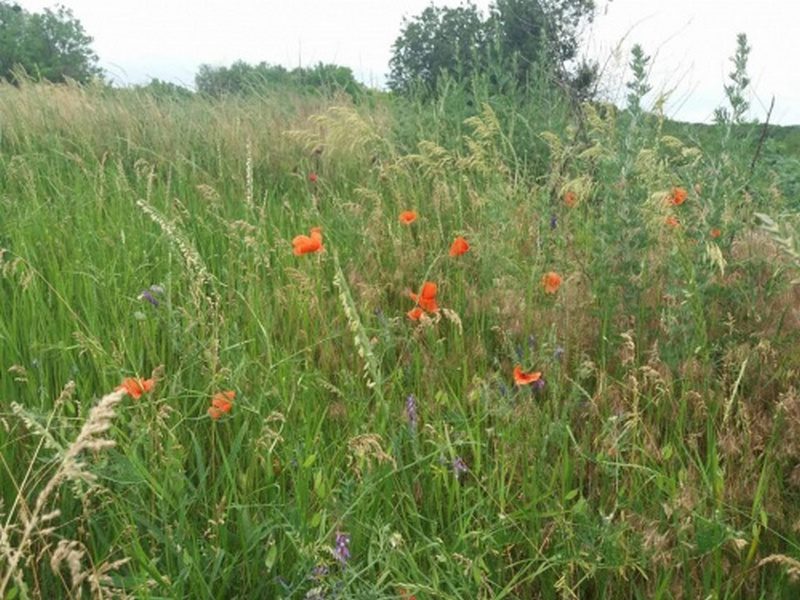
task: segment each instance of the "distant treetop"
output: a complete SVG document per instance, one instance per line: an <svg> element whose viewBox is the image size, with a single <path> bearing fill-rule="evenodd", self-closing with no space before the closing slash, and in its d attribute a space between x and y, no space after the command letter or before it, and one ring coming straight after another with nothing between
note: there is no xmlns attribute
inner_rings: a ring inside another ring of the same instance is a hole
<svg viewBox="0 0 800 600"><path fill-rule="evenodd" d="M46 9L40 13L28 12L16 4L0 0L0 77L15 83L20 74L37 79L59 82L70 80L85 83L102 76L102 71L97 65L97 56L91 49L92 38L86 34L80 22L73 15L70 9L60 6L54 10Z"/></svg>
<svg viewBox="0 0 800 600"><path fill-rule="evenodd" d="M290 70L278 65L271 65L264 62L254 65L238 60L229 67L215 67L205 64L201 66L195 78L196 89L199 93L217 97L232 94L260 93L273 89L294 89L300 91L343 91L351 95L355 95L363 91L363 87L355 78L350 68L336 65L319 63L312 67L306 68L300 67Z"/></svg>
<svg viewBox="0 0 800 600"><path fill-rule="evenodd" d="M457 7L429 6L418 15L404 21L401 33L392 47L393 53L390 63L389 87L395 92L406 93L421 89L433 94L442 76L465 82L476 75L491 73L492 77L524 83L534 67L546 68L580 95L585 95L596 75L596 66L577 61L579 27L593 19L595 7L594 0L494 0L485 18L470 1Z"/></svg>

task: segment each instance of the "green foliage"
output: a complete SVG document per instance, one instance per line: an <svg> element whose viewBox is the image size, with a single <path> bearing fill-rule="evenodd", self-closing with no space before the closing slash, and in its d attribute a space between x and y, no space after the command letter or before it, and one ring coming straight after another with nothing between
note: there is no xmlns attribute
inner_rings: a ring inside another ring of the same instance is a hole
<svg viewBox="0 0 800 600"><path fill-rule="evenodd" d="M575 118L567 97L544 76L530 78L526 87L475 74L467 83L442 78L435 103L380 94L363 103L314 93L193 95L178 102L158 102L158 93L43 84L0 85L0 293L6 318L0 319L0 557L21 540L32 513L43 519L6 593L10 597L111 597L116 589L137 598L428 598L792 598L797 596L800 435L800 325L792 281L798 277L797 212L775 153L794 149L797 131L771 130L775 142L750 176L751 151L720 145L721 128L680 125L644 110L633 128L630 111L586 103ZM126 397L94 432L110 441L80 454L81 475L51 491L45 507L36 503L95 406L125 376L146 375L164 365L154 389L137 400ZM419 324L408 319L409 293L427 280L438 282L440 313ZM325 252L295 257L291 238L321 225ZM546 385L538 391L513 385L515 364L541 372ZM212 421L206 410L219 390L236 390L231 413ZM344 566L334 554L337 532L349 534L351 556ZM446 250L456 234L469 239L470 252L453 259ZM544 293L541 276L553 270L564 277L557 294ZM72 549L75 569L52 567L57 549ZM774 216L767 235L750 221L755 212ZM420 213L410 228L397 221L406 208ZM681 205L670 200L677 185L688 191ZM415 395L415 424L408 419L408 394Z"/></svg>
<svg viewBox="0 0 800 600"><path fill-rule="evenodd" d="M13 82L17 81L20 71L29 77L56 82L71 80L81 83L87 83L101 76L102 72L97 65L97 57L91 49L92 38L86 34L81 24L67 7L60 6L54 10L46 9L40 13L30 13L16 4L0 1L0 77Z"/></svg>
<svg viewBox="0 0 800 600"><path fill-rule="evenodd" d="M393 45L393 55L391 59L389 85L395 92L410 92L416 85L432 91L442 76L447 75L458 81L464 81L485 69L487 59L486 34L484 23L475 5L469 3L455 8L430 6L411 20L404 20L403 31Z"/></svg>
<svg viewBox="0 0 800 600"><path fill-rule="evenodd" d="M135 86L136 90L153 96L161 99L178 100L190 98L193 94L192 91L178 84L153 78L147 84L143 85Z"/></svg>
<svg viewBox="0 0 800 600"><path fill-rule="evenodd" d="M596 73L596 65L584 62L574 66L578 44L577 35L579 26L593 16L594 4L593 0L498 0L490 5L489 15L484 18L474 4L468 3L454 8L430 6L418 15L404 22L403 29L393 46L389 84L394 91L407 94L421 88L430 94L440 90L442 78L464 83L478 74L500 79L498 73L510 73L516 82L524 85L533 74L540 75L543 67L576 91L577 96L588 96Z"/></svg>
<svg viewBox="0 0 800 600"><path fill-rule="evenodd" d="M351 69L347 67L320 63L312 67L306 68L300 67L290 70L278 65L270 65L264 62L253 65L238 60L229 67L214 67L202 64L195 79L196 88L199 93L215 97L233 94L259 94L275 90L294 91L316 91L330 93L342 91L354 97L363 92L363 87L355 79Z"/></svg>
<svg viewBox="0 0 800 600"><path fill-rule="evenodd" d="M633 75L633 79L625 84L630 91L627 97L627 109L634 115L640 115L642 110L641 103L642 98L650 91L651 87L648 81L648 65L650 61L650 57L644 54L642 47L637 43L632 47L630 67Z"/></svg>
<svg viewBox="0 0 800 600"><path fill-rule="evenodd" d="M730 83L724 86L725 93L731 108L722 107L715 109L715 122L724 125L740 124L744 122L744 118L749 108L749 103L745 97L750 81L747 71L747 64L750 51L746 34L741 33L737 35L737 44L735 53L731 60L735 68L729 75Z"/></svg>
<svg viewBox="0 0 800 600"><path fill-rule="evenodd" d="M578 47L577 31L583 22L592 18L595 6L593 0L496 0L490 7L490 13L487 23L488 29L492 32L501 57L516 58L520 70L519 77L525 77L530 65L540 62L557 65L565 65L576 58Z"/></svg>

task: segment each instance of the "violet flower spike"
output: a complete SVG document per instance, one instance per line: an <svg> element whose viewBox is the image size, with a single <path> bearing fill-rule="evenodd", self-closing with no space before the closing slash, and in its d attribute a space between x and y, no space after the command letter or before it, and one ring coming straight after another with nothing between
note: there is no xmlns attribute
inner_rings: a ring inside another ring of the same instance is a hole
<svg viewBox="0 0 800 600"><path fill-rule="evenodd" d="M336 532L334 555L344 568L351 556L351 553L349 548L350 538L348 534L341 532Z"/></svg>
<svg viewBox="0 0 800 600"><path fill-rule="evenodd" d="M159 306L158 300L151 294L149 290L144 290L139 294L139 299L143 299L147 301L155 307Z"/></svg>
<svg viewBox="0 0 800 600"><path fill-rule="evenodd" d="M417 426L418 422L418 418L416 398L413 394L409 394L406 400L405 405L405 410L408 423L409 427L413 430L415 430Z"/></svg>
<svg viewBox="0 0 800 600"><path fill-rule="evenodd" d="M165 290L162 286L155 284L144 290L143 290L138 297L139 299L143 299L147 301L155 307L158 307L160 303L156 297L156 295L160 296L164 294Z"/></svg>
<svg viewBox="0 0 800 600"><path fill-rule="evenodd" d="M454 459L452 467L455 475L457 479L460 479L463 474L468 473L469 469L463 458L459 456Z"/></svg>
<svg viewBox="0 0 800 600"><path fill-rule="evenodd" d="M316 565L312 571L310 578L314 580L321 580L329 574L329 568L325 565Z"/></svg>

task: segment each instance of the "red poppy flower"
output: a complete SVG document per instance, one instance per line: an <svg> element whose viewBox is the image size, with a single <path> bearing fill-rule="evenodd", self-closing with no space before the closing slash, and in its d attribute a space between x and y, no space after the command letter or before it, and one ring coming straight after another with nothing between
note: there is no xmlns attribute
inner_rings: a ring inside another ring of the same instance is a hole
<svg viewBox="0 0 800 600"><path fill-rule="evenodd" d="M674 187L671 192L670 198L671 204L678 206L684 203L687 198L688 194L686 189L681 187Z"/></svg>
<svg viewBox="0 0 800 600"><path fill-rule="evenodd" d="M720 229L718 228L712 228L710 231L710 236L713 240L720 237L722 233Z"/></svg>
<svg viewBox="0 0 800 600"><path fill-rule="evenodd" d="M439 309L436 301L437 289L437 285L432 282L425 282L422 287L420 294L410 293L409 297L418 304L418 306L427 312L432 313L437 312Z"/></svg>
<svg viewBox="0 0 800 600"><path fill-rule="evenodd" d="M116 388L115 391L124 391L133 398L138 400L143 394L151 391L155 385L155 381L152 379L147 379L127 378L122 381L121 385Z"/></svg>
<svg viewBox="0 0 800 600"><path fill-rule="evenodd" d="M541 372L531 372L527 373L522 371L521 365L515 365L513 372L513 377L516 385L520 386L524 385L528 385L538 381L541 379Z"/></svg>
<svg viewBox="0 0 800 600"><path fill-rule="evenodd" d="M449 253L450 256L453 257L461 256L468 251L470 247L468 243L464 237L458 236L453 242L450 248Z"/></svg>
<svg viewBox="0 0 800 600"><path fill-rule="evenodd" d="M304 254L323 251L321 227L313 227L310 232L310 236L300 235L296 236L292 241L294 254L299 256Z"/></svg>
<svg viewBox="0 0 800 600"><path fill-rule="evenodd" d="M408 210L401 213L399 218L401 223L406 225L410 225L416 220L418 216L415 211Z"/></svg>
<svg viewBox="0 0 800 600"><path fill-rule="evenodd" d="M571 208L577 204L578 198L577 194L570 190L565 193L563 198L565 205Z"/></svg>
<svg viewBox="0 0 800 600"><path fill-rule="evenodd" d="M225 414L229 414L233 406L233 400L236 394L235 391L229 390L227 391L219 392L212 397L211 404L207 411L209 415L213 420L217 420Z"/></svg>
<svg viewBox="0 0 800 600"><path fill-rule="evenodd" d="M558 273L554 272L547 272L542 278L542 284L544 287L545 293L550 294L555 294L558 290L562 282L562 278Z"/></svg>
<svg viewBox="0 0 800 600"><path fill-rule="evenodd" d="M424 315L424 311L421 307L417 306L412 309L406 313L408 317L412 320L419 320Z"/></svg>
<svg viewBox="0 0 800 600"><path fill-rule="evenodd" d="M310 172L308 176L309 183L316 184L318 180L318 175L314 172Z"/></svg>

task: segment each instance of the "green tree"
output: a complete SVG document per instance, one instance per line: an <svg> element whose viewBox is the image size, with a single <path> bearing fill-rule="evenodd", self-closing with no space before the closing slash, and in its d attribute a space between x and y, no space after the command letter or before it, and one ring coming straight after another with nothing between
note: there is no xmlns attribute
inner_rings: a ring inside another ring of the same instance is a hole
<svg viewBox="0 0 800 600"><path fill-rule="evenodd" d="M84 83L101 76L102 71L97 65L97 57L91 48L92 38L87 35L82 26L69 9L59 5L55 10L47 9L40 13L31 13L14 4L0 0L0 76L14 83L20 68L29 76L56 82L63 82L69 79Z"/></svg>
<svg viewBox="0 0 800 600"><path fill-rule="evenodd" d="M163 81L157 78L152 78L147 84L134 86L134 89L148 94L157 99L166 100L183 100L194 96L192 91L178 84L167 81Z"/></svg>
<svg viewBox="0 0 800 600"><path fill-rule="evenodd" d="M404 21L401 33L394 44L389 85L396 92L407 92L420 83L432 92L443 75L463 81L476 73L498 72L509 73L520 83L524 83L534 67L546 67L562 81L584 96L596 77L596 65L576 62L580 25L592 19L595 7L594 0L496 0L490 5L488 16L484 19L474 4L468 3L456 8L428 7L420 14Z"/></svg>
<svg viewBox="0 0 800 600"><path fill-rule="evenodd" d="M232 94L260 93L273 89L293 89L299 91L333 91L342 90L354 96L362 90L362 86L356 80L350 68L321 63L309 68L298 67L290 71L279 65L270 65L264 62L254 65L242 61L238 61L229 66L214 67L202 64L195 78L195 85L198 92L211 96L220 96Z"/></svg>
<svg viewBox="0 0 800 600"><path fill-rule="evenodd" d="M406 92L420 84L432 91L441 76L448 75L460 80L468 78L485 67L486 59L486 26L476 6L469 3L455 8L430 6L411 20L405 19L402 32L393 45L393 55L390 61L389 87L396 91Z"/></svg>

